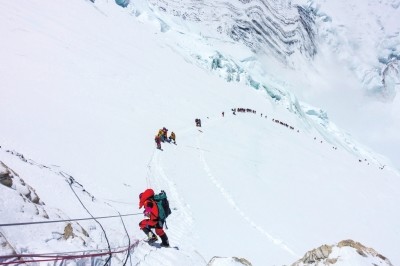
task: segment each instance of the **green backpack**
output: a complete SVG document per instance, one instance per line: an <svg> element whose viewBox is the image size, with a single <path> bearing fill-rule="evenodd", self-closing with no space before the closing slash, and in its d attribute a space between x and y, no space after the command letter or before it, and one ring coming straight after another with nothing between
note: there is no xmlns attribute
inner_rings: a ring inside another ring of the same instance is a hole
<svg viewBox="0 0 400 266"><path fill-rule="evenodd" d="M165 222L166 218L171 214L171 209L170 209L168 200L165 191L161 190L160 194L154 195L154 200L156 201L158 209L159 215L159 219L161 222Z"/></svg>

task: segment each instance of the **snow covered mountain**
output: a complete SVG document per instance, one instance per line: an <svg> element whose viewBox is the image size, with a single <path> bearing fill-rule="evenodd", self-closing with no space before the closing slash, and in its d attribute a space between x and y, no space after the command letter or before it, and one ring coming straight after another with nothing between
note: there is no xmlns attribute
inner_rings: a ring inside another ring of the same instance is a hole
<svg viewBox="0 0 400 266"><path fill-rule="evenodd" d="M400 27L396 20L400 15L400 0L382 1L354 1L350 4L346 1L242 1L215 1L208 3L201 1L139 1L135 2L136 11L145 10L159 21L161 30L172 35L175 30L181 36L173 46L189 60L207 69L222 70L222 75L229 81L243 81L252 86L270 91L278 98L285 98L286 94L295 93L296 99L289 97L288 104L295 104L297 100L308 105L317 106L324 110L335 122L369 146L391 158L399 169L400 157L396 151L400 148L400 141L396 134L400 128L398 116L399 101L396 95L400 88L399 58L400 42ZM241 49L229 43L242 43L255 53L250 53L245 49ZM194 35L195 37L197 50L192 49ZM200 49L198 43L205 43ZM189 40L183 41L185 34Z"/></svg>
<svg viewBox="0 0 400 266"><path fill-rule="evenodd" d="M400 238L398 227L399 175L386 159L360 144L330 121L324 108L314 108L316 102L325 108L325 100L336 93L328 90L317 93L315 85L304 91L304 86L327 80L314 74L333 67L321 61L332 46L317 46L316 32L320 29L321 8L285 2L259 1L214 2L210 4L199 1L134 2L119 1L123 8L110 1L31 1L1 2L0 7L0 30L1 36L0 63L0 125L0 230L1 256L19 254L30 260L34 254L55 253L62 256L113 251L112 264L152 265L208 265L247 265L287 265L300 259L310 248L351 238L375 249L396 265L400 263L396 244ZM167 192L173 211L168 220L170 243L180 249L158 249L143 242L144 235L137 226L143 217L137 208L139 193L148 187ZM163 151L155 150L154 135L164 125L177 134L177 145L163 143ZM103 265L108 256L69 259L86 264ZM48 221L67 220L63 222L13 226L5 224ZM114 216L106 219L71 221L77 218L89 218L94 217ZM232 108L250 109L257 112L231 112ZM202 118L202 128L195 127L194 118ZM344 113L353 101L342 100ZM340 68L333 68L338 74L349 73ZM132 244L130 260L125 249ZM331 97L337 105L339 97ZM134 214L120 218L118 214ZM335 40L330 34L325 40Z"/></svg>

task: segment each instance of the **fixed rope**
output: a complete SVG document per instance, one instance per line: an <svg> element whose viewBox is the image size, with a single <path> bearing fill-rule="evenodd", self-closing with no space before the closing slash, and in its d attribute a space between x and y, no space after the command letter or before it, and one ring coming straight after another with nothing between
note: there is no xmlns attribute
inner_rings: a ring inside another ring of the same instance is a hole
<svg viewBox="0 0 400 266"><path fill-rule="evenodd" d="M38 224L54 223L67 222L75 221L92 220L100 219L117 218L121 217L130 216L143 215L143 213L133 213L131 214L114 215L108 216L92 217L84 218L68 219L58 220L42 221L32 222L12 223L0 224L0 227L19 226L31 225Z"/></svg>
<svg viewBox="0 0 400 266"><path fill-rule="evenodd" d="M118 212L120 216L120 219L123 226L126 234L128 238L128 246L132 245L131 244L131 242L128 231L123 220L121 215L119 211ZM126 258L124 262L123 266L125 266L128 260L129 258L130 260L130 249L128 249L127 252Z"/></svg>
<svg viewBox="0 0 400 266"><path fill-rule="evenodd" d="M110 243L105 230L101 223L94 217L84 204L73 188L74 178L71 176L70 175L69 182L70 180L69 185L71 189L82 206L87 212L101 228L104 234L107 244L109 252L110 253L109 256L104 265L105 266L108 264L112 257Z"/></svg>
<svg viewBox="0 0 400 266"><path fill-rule="evenodd" d="M101 252L89 254L73 255L65 255L66 253L61 253L57 255L33 254L19 254L3 256L0 256L0 265L8 265L25 263L57 261L62 260L67 260L87 258L107 256L110 256L114 254L123 253L131 250L136 247L137 247L140 241L136 240L134 243L126 247L113 248L115 249L104 252ZM11 259L14 258L18 258L18 260L6 262L2 261L7 259ZM39 259L23 260L19 259L22 258L37 258ZM84 250L79 252L85 252ZM98 251L103 251L101 250L95 250Z"/></svg>
<svg viewBox="0 0 400 266"><path fill-rule="evenodd" d="M138 215L143 215L143 213L139 213L125 214L122 215L118 212L119 215L115 215L96 217L92 215L80 198L76 192L73 186L77 184L84 188L80 183L76 182L74 178L70 175L62 171L55 171L50 167L43 165L38 164L32 160L28 160L21 154L11 151L7 151L17 156L22 160L32 165L38 166L41 168L46 168L55 173L65 178L70 188L82 206L87 212L91 217L86 218L66 219L45 221L12 223L8 223L0 224L0 227L23 226L39 224L55 223L76 221L93 220L100 226L104 234L108 247L108 252L102 253L92 254L83 256L79 256L76 258L89 257L93 257L100 256L109 255L104 265L108 265L112 257L112 253L113 254L117 252L112 252L110 244L105 230L102 225L98 220L100 219L115 218L120 218L126 234L128 238L128 247L132 246L131 245L131 240L122 217ZM48 258L47 254L45 259L34 261L27 261L23 260L18 262L11 262L5 263L1 262L0 264L11 264L33 262L42 262L51 261L55 258L49 259ZM148 164L147 184L150 188L151 185L150 177L151 169L151 164L155 152L155 148ZM118 253L127 252L123 265L127 265L126 264L130 258L130 253L131 249L129 248L127 249L116 253ZM19 254L15 254L10 258L23 258ZM89 193L84 189L82 190L87 193L91 196L93 201L94 196ZM5 258L0 256L0 261ZM123 202L119 202L117 203L130 204ZM70 256L69 259L74 258L74 256Z"/></svg>

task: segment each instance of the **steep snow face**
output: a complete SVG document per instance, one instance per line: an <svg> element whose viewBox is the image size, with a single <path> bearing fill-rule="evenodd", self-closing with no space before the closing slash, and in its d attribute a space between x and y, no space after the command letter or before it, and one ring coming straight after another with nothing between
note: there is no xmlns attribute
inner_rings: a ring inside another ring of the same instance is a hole
<svg viewBox="0 0 400 266"><path fill-rule="evenodd" d="M149 0L150 5L162 15L164 13L177 18L187 21L191 21L206 27L207 30L202 30L203 35L222 37L215 33L228 36L235 41L242 42L252 50L257 53L265 53L270 56L275 56L285 63L293 53L300 52L303 56L312 58L317 52L315 41L316 29L314 23L314 15L313 10L297 5L293 5L286 0L280 1L259 0L255 1L242 0L226 1L221 0L215 1L173 0Z"/></svg>

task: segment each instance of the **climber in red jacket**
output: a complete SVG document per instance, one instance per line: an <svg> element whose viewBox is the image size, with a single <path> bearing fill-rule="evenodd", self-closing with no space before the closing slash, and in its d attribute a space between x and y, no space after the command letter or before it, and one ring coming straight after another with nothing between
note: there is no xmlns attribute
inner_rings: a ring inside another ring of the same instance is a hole
<svg viewBox="0 0 400 266"><path fill-rule="evenodd" d="M148 242L153 243L158 240L157 236L153 233L151 229L155 227L155 233L160 237L162 241L161 246L164 247L169 247L169 243L168 238L166 234L163 229L163 225L161 221L159 221L158 209L157 204L154 199L154 191L151 189L147 189L139 195L139 209L144 207L144 214L147 218L141 221L139 224L140 229L148 236Z"/></svg>

